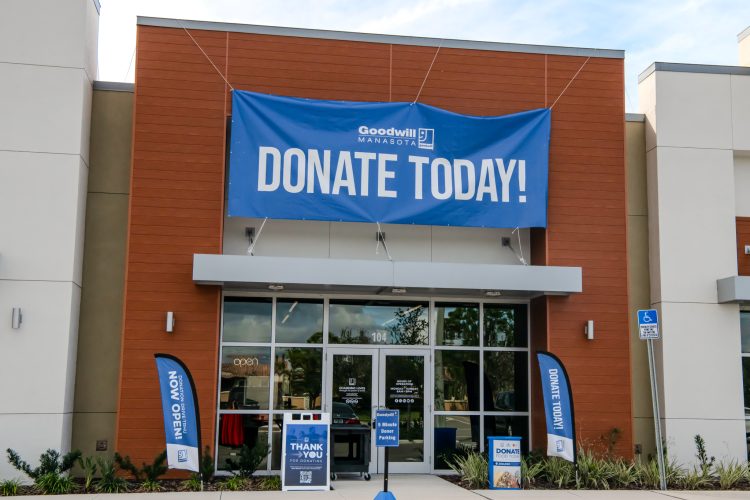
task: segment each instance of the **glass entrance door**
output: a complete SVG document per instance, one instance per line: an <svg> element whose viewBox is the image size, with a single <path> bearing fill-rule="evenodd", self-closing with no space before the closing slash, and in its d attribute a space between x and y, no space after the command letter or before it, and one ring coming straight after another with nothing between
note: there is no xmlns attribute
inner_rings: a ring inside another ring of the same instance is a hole
<svg viewBox="0 0 750 500"><path fill-rule="evenodd" d="M429 421L426 397L429 393L426 383L429 364L429 351L422 349L330 348L328 352L327 372L328 402L326 411L330 411L333 425L343 430L364 426L372 427L372 420L376 409L380 407L400 410L400 446L390 450L391 472L429 473ZM333 454L335 460L354 460L361 450L357 450L358 443L354 440L344 437L334 441ZM369 473L378 473L384 470L384 451L375 447L372 436Z"/></svg>

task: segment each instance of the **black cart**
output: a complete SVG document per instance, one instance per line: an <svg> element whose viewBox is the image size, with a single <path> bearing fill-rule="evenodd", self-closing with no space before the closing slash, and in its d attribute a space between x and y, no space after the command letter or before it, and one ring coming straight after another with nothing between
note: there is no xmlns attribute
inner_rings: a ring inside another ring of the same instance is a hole
<svg viewBox="0 0 750 500"><path fill-rule="evenodd" d="M371 457L371 430L369 425L358 424L354 425L336 424L330 426L330 448L333 459L331 465L331 479L335 480L338 473L357 473L366 480L370 480L369 468Z"/></svg>

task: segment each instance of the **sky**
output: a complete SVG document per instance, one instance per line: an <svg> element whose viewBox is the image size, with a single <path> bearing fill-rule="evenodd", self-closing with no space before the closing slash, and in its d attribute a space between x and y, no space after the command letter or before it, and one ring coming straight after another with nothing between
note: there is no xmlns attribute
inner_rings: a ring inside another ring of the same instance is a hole
<svg viewBox="0 0 750 500"><path fill-rule="evenodd" d="M99 35L99 80L133 82L136 15L264 25L457 39L615 49L625 50L626 111L638 112L637 78L653 61L729 65L737 65L737 34L750 25L750 0L539 0L533 1L483 0L347 0L101 0Z"/></svg>

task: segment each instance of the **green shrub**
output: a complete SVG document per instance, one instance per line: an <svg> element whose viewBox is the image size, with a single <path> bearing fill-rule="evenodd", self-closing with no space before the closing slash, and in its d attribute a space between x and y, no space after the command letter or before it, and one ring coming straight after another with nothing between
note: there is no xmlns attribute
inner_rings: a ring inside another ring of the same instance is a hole
<svg viewBox="0 0 750 500"><path fill-rule="evenodd" d="M232 476L228 478L221 483L221 488L225 490L232 491L241 491L246 489L249 483L248 479L244 477L238 475L236 476Z"/></svg>
<svg viewBox="0 0 750 500"><path fill-rule="evenodd" d="M568 488L573 485L575 474L575 470L572 463L556 457L551 457L546 460L545 475L548 482L554 484L558 489Z"/></svg>
<svg viewBox="0 0 750 500"><path fill-rule="evenodd" d="M42 475L35 480L35 485L42 493L51 495L68 494L72 492L75 487L75 483L73 479L67 475L54 472L49 472Z"/></svg>
<svg viewBox="0 0 750 500"><path fill-rule="evenodd" d="M8 462L16 469L24 473L30 478L35 481L42 476L53 473L60 475L70 470L81 456L81 452L77 450L72 451L62 455L57 450L49 449L40 456L40 465L34 469L26 461L22 460L18 453L8 447L7 452Z"/></svg>
<svg viewBox="0 0 750 500"><path fill-rule="evenodd" d="M37 489L45 494L59 494L70 493L75 487L74 481L67 474L81 456L80 451L75 450L62 455L57 450L49 449L40 456L40 465L34 468L20 457L17 452L8 447L7 452L8 462L18 470L24 473L33 480Z"/></svg>
<svg viewBox="0 0 750 500"><path fill-rule="evenodd" d="M710 474L715 462L715 457L711 456L709 459L705 446L705 442L701 435L695 435L694 439L696 447L696 458L698 458L701 473L704 477L708 477Z"/></svg>
<svg viewBox="0 0 750 500"><path fill-rule="evenodd" d="M610 488L610 482L613 478L615 474L615 468L613 462L597 458L591 450L583 450L578 453L577 461L578 463L578 473L576 476L576 487L579 489L584 488L601 490Z"/></svg>
<svg viewBox="0 0 750 500"><path fill-rule="evenodd" d="M621 489L630 488L638 484L639 481L637 464L621 459L616 459L613 465L612 487Z"/></svg>
<svg viewBox="0 0 750 500"><path fill-rule="evenodd" d="M19 479L9 479L7 480L0 481L0 496L14 496L18 494L19 488L21 484Z"/></svg>
<svg viewBox="0 0 750 500"><path fill-rule="evenodd" d="M277 491L282 489L281 477L277 475L272 475L270 476L266 476L261 479L260 484L260 489L268 491Z"/></svg>
<svg viewBox="0 0 750 500"><path fill-rule="evenodd" d="M488 460L483 454L476 452L470 452L463 456L457 455L447 460L448 466L455 472L460 475L463 483L471 489L479 489L486 488L488 484Z"/></svg>
<svg viewBox="0 0 750 500"><path fill-rule="evenodd" d="M535 459L531 457L522 457L521 466L523 485L534 486L540 478L544 476L545 472L545 466L546 464L544 459Z"/></svg>
<svg viewBox="0 0 750 500"><path fill-rule="evenodd" d="M210 453L210 448L206 446L203 453L201 457L200 467L200 475L203 481L209 481L213 476L215 471L214 462L213 458Z"/></svg>
<svg viewBox="0 0 750 500"><path fill-rule="evenodd" d="M203 485L201 478L199 474L195 473L196 474L192 474L190 478L182 482L181 487L180 485L180 490L185 491L202 491Z"/></svg>
<svg viewBox="0 0 750 500"><path fill-rule="evenodd" d="M694 468L695 469L680 471L677 475L672 485L684 490L693 490L704 489L711 485L711 480L709 475L707 475L701 470Z"/></svg>
<svg viewBox="0 0 750 500"><path fill-rule="evenodd" d="M746 464L740 463L735 460L727 462L721 461L715 468L716 476L717 476L720 488L725 490L734 488L748 481L748 469Z"/></svg>
<svg viewBox="0 0 750 500"><path fill-rule="evenodd" d="M245 478L251 478L265 458L270 454L270 448L266 442L258 442L255 446L251 448L246 445L243 445L236 460L232 458L227 458L226 461L227 468L235 475L234 471L237 471L236 475Z"/></svg>
<svg viewBox="0 0 750 500"><path fill-rule="evenodd" d="M100 493L118 493L128 491L128 485L126 480L118 475L113 461L101 457L97 457L97 464L101 477L96 481L95 490Z"/></svg>
<svg viewBox="0 0 750 500"><path fill-rule="evenodd" d="M81 457L77 460L83 472L84 489L86 492L90 491L93 484L94 479L97 469L97 465L94 457L89 456L85 458Z"/></svg>

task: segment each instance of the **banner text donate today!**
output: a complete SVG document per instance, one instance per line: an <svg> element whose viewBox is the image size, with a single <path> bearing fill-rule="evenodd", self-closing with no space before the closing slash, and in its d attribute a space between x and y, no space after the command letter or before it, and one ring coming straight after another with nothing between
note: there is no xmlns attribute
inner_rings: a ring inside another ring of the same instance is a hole
<svg viewBox="0 0 750 500"><path fill-rule="evenodd" d="M311 149L288 148L282 151L275 147L260 145L258 153L258 180L257 191L262 192L273 192L281 190L291 194L303 193L318 193L328 195L344 194L354 197L400 198L409 197L419 201L429 196L436 200L481 201L489 200L498 203L511 203L511 185L516 185L518 194L517 203L526 203L526 161L521 159L485 158L476 164L472 160L460 159L433 158L417 155L406 155L342 150L338 151ZM412 193L399 192L396 177L402 175L412 175L414 180ZM371 190L371 180L375 183Z"/></svg>

